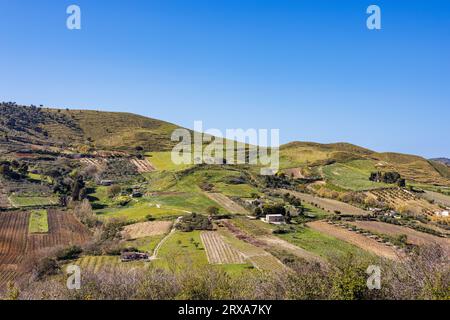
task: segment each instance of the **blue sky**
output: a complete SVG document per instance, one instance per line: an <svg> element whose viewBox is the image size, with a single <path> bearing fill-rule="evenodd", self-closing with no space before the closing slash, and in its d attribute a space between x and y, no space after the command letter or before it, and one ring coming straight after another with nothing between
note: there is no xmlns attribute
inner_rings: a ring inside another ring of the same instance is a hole
<svg viewBox="0 0 450 320"><path fill-rule="evenodd" d="M371 1L302 0L150 0L95 0L0 0L0 100L64 107L133 112L191 127L195 120L203 120L205 128L279 128L282 141L350 142L376 150L419 154L427 157L450 156L450 0ZM71 4L80 5L82 12L82 31L69 31L66 27L66 7ZM366 8L371 4L380 5L382 12L382 31L369 31L366 27Z"/></svg>

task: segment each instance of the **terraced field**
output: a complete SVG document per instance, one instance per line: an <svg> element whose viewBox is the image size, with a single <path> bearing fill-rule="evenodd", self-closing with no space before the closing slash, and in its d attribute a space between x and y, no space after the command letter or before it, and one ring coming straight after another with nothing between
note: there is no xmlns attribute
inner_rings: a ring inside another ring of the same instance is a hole
<svg viewBox="0 0 450 320"><path fill-rule="evenodd" d="M370 212L348 204L346 203L331 199L323 198L308 194L298 192L289 190L282 190L282 192L287 192L299 198L303 201L310 203L315 204L324 209L332 213L338 211L343 214L356 215L368 215Z"/></svg>
<svg viewBox="0 0 450 320"><path fill-rule="evenodd" d="M106 168L107 162L107 160L100 158L83 158L79 160L83 164L89 166L93 166L99 170L100 171Z"/></svg>
<svg viewBox="0 0 450 320"><path fill-rule="evenodd" d="M212 231L212 232L201 232L201 238L207 253L208 261L211 264L245 264L245 259L242 253L237 250L228 243L226 243L220 235L216 232Z"/></svg>
<svg viewBox="0 0 450 320"><path fill-rule="evenodd" d="M146 173L155 171L155 169L147 159L138 159L135 158L130 160L130 162L134 165L135 165L139 173Z"/></svg>
<svg viewBox="0 0 450 320"><path fill-rule="evenodd" d="M388 188L390 189L373 190L366 193L368 196L386 204L393 209L402 212L411 212L415 214L426 214L432 216L434 215L434 212L439 210L438 206L434 205L410 192L400 188Z"/></svg>

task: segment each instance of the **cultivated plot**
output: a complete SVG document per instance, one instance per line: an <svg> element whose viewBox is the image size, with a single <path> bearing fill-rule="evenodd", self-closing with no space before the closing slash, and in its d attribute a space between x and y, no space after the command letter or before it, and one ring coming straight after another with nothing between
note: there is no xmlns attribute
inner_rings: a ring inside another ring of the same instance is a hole
<svg viewBox="0 0 450 320"><path fill-rule="evenodd" d="M163 235L169 232L173 224L171 221L153 221L147 222L138 223L126 226L121 234L126 238L131 239L136 239L153 236Z"/></svg>
<svg viewBox="0 0 450 320"><path fill-rule="evenodd" d="M211 264L242 264L246 263L243 254L237 250L228 243L225 242L221 236L221 235L216 232L212 231L212 232L201 232L201 238L207 253L208 262Z"/></svg>
<svg viewBox="0 0 450 320"><path fill-rule="evenodd" d="M334 226L324 221L314 221L316 222L307 223L309 227L315 230L328 235L347 242L359 247L378 256L394 260L397 260L399 256L399 252L392 248L378 242L377 241L351 231Z"/></svg>

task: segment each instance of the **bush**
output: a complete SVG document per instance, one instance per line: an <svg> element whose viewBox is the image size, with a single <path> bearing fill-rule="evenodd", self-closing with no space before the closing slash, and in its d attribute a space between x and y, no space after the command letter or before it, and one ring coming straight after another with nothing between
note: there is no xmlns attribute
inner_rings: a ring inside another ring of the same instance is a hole
<svg viewBox="0 0 450 320"><path fill-rule="evenodd" d="M82 249L78 246L73 246L60 250L61 251L57 252L56 257L58 261L65 260L70 260L77 259L82 252Z"/></svg>
<svg viewBox="0 0 450 320"><path fill-rule="evenodd" d="M195 213L191 213L193 214L182 217L180 221L176 226L177 229L182 231L185 232L189 232L195 230L213 230L213 226L211 221L206 216L197 214Z"/></svg>

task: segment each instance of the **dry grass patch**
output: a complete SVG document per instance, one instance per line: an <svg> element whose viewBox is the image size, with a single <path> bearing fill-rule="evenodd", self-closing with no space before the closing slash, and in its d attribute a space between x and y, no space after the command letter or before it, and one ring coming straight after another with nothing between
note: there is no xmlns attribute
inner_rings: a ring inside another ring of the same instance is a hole
<svg viewBox="0 0 450 320"><path fill-rule="evenodd" d="M122 234L125 238L132 239L137 239L152 236L162 235L169 232L173 224L171 221L154 221L150 222L146 222L138 223L126 226L122 232Z"/></svg>

